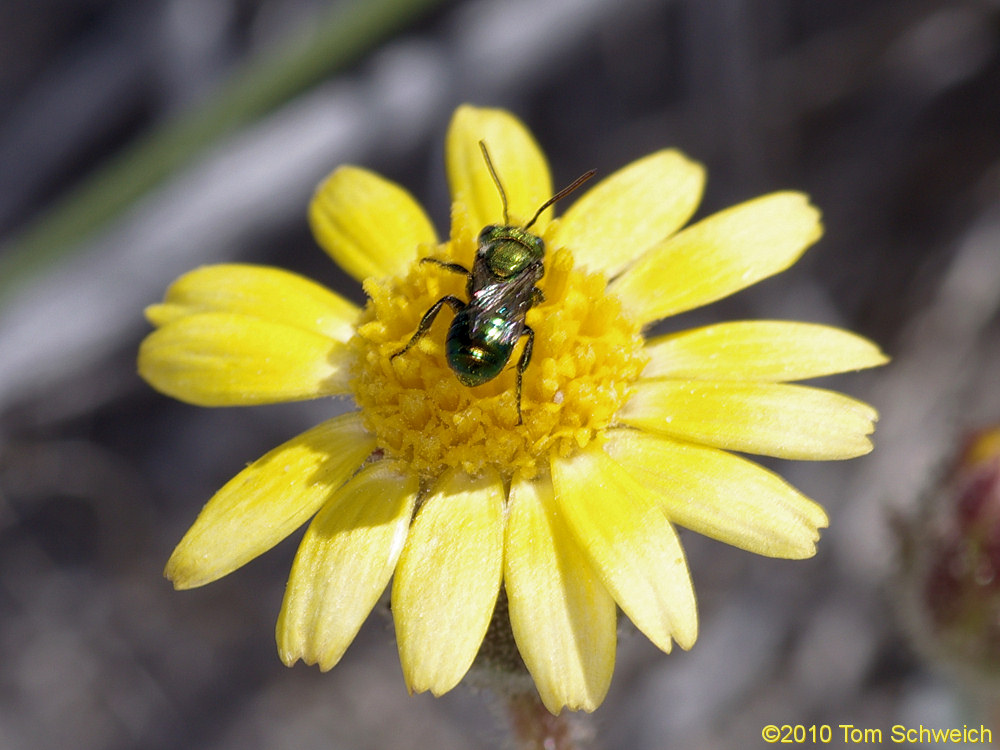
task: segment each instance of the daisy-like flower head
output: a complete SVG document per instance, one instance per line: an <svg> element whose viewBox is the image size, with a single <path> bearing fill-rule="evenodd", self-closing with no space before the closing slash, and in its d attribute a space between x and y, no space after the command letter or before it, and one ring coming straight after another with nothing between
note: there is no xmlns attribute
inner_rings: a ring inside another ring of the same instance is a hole
<svg viewBox="0 0 1000 750"><path fill-rule="evenodd" d="M770 321L723 323L646 340L642 330L657 320L712 302L789 267L821 234L819 214L800 193L780 192L749 201L683 228L698 206L704 179L703 168L672 149L642 158L590 188L557 220L547 207L528 231L544 241L544 276L522 294L525 328L501 374L477 386L464 385L448 363L446 342L454 313L472 308L468 270L474 268L481 229L492 224L523 227L554 193L546 160L528 130L508 112L462 107L454 114L445 146L452 200L451 237L441 243L422 208L400 187L362 168L340 167L318 188L309 211L318 242L349 273L362 282L369 299L363 310L306 278L273 268L229 264L199 268L176 281L147 315L157 328L140 347L139 370L156 389L182 400L204 406L242 405L350 395L359 410L324 422L251 463L213 497L175 550L165 572L179 589L216 581L276 544L311 518L294 562L276 629L281 659L335 666L388 585L401 663L409 690L445 693L461 680L478 654L503 586L516 645L548 710L596 708L611 683L616 644L616 604L660 649L689 648L697 638L696 600L675 524L761 555L808 558L827 519L823 509L768 470L732 452L810 460L843 459L868 453L876 412L863 402L793 381L883 364L886 360L875 345L846 331L816 324ZM428 309L450 296L424 335L414 337ZM480 142L487 146L506 204L483 156ZM499 326L522 318L505 309ZM520 398L516 377L525 360Z"/></svg>

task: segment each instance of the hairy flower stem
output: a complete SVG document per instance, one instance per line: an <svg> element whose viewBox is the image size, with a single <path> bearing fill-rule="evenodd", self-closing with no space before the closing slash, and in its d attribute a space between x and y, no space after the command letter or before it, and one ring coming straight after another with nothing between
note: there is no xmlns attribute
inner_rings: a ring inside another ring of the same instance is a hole
<svg viewBox="0 0 1000 750"><path fill-rule="evenodd" d="M564 712L557 716L550 713L542 703L534 691L517 693L508 697L506 706L516 744L517 750L583 750L583 746L578 743L579 731L568 713Z"/></svg>

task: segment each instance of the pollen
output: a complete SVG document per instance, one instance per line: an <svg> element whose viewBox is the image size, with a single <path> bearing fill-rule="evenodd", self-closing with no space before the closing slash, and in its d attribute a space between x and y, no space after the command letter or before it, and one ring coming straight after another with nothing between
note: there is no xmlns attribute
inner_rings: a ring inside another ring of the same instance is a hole
<svg viewBox="0 0 1000 750"><path fill-rule="evenodd" d="M535 333L532 356L523 375L522 424L518 424L516 384L517 364L527 339L522 336L501 375L480 386L464 386L445 360L445 338L454 315L445 304L427 333L402 356L392 357L409 343L426 311L447 294L467 302L466 277L435 264L413 262L405 276L364 282L369 300L352 343L356 353L352 390L368 427L387 456L403 460L428 481L449 468L458 467L473 476L491 465L509 481L515 474L529 479L538 473L553 452L565 457L599 439L611 424L646 363L640 326L623 315L618 299L605 293L606 281L603 275L575 269L569 249L548 249L544 275L538 285L545 299L527 312L526 323ZM425 256L471 268L476 248L470 234L463 233L452 241L426 250Z"/></svg>

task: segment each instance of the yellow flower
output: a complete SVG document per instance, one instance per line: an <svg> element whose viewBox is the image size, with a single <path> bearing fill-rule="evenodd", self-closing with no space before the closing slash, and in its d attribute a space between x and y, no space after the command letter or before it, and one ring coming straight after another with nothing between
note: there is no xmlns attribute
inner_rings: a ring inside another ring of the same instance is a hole
<svg viewBox="0 0 1000 750"><path fill-rule="evenodd" d="M689 648L698 635L695 597L675 524L759 554L795 559L813 555L825 511L771 472L729 451L797 459L844 459L868 453L876 412L861 401L792 381L883 364L887 360L872 343L845 331L816 324L771 321L723 323L646 340L641 330L655 321L716 300L787 268L822 234L817 210L799 193L776 193L746 202L682 229L698 206L704 179L702 167L670 149L638 160L589 189L558 221L548 207L529 230L545 241L543 298L526 313L535 346L523 375L520 425L516 382L520 343L501 375L475 388L461 384L444 357L449 308L405 354L424 313L445 294L467 303L467 277L442 263L472 268L482 227L504 223L503 201L478 144L485 143L506 197L510 225L523 226L554 193L545 157L525 127L507 112L463 106L455 113L446 140L447 172L453 197L451 239L440 244L424 211L405 190L366 170L342 166L319 187L309 211L313 229L324 250L363 284L370 302L362 309L306 279L274 268L234 265L202 267L180 278L147 314L157 329L141 344L139 371L158 391L204 406L257 404L349 394L360 410L328 420L250 464L212 498L174 552L165 573L181 589L217 580L267 550L312 518L294 562L277 627L278 649L286 664L301 659L327 670L337 663L392 579L391 609L408 689L442 694L463 679L482 642L503 585L516 644L547 708L593 710L603 699L612 675L616 644L616 604L660 649Z"/></svg>

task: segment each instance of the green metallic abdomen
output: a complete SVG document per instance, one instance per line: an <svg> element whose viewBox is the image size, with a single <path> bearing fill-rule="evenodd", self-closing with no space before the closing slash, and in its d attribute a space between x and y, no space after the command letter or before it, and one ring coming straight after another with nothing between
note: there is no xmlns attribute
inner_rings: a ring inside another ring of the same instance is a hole
<svg viewBox="0 0 1000 750"><path fill-rule="evenodd" d="M473 313L467 308L457 314L449 330L446 342L446 355L449 365L462 384L470 387L484 384L499 375L510 358L514 345L510 340L511 322L497 315L477 323Z"/></svg>

